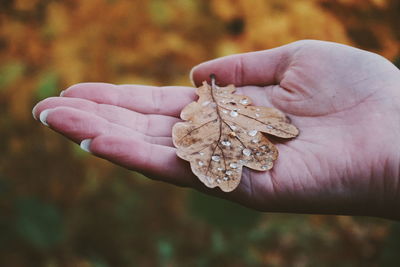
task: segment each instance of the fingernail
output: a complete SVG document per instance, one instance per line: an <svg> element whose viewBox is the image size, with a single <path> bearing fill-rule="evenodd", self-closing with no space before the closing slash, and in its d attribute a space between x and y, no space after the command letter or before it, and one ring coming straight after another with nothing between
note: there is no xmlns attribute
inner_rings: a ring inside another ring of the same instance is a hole
<svg viewBox="0 0 400 267"><path fill-rule="evenodd" d="M92 139L85 139L81 141L80 145L81 149L87 152L91 153L90 148L89 148L92 141Z"/></svg>
<svg viewBox="0 0 400 267"><path fill-rule="evenodd" d="M193 75L194 71L196 68L196 66L192 68L189 74L189 78L192 85L195 86L196 86L194 82Z"/></svg>
<svg viewBox="0 0 400 267"><path fill-rule="evenodd" d="M40 122L46 126L49 126L46 120L47 120L48 114L50 110L51 109L48 109L44 110L40 113L39 118Z"/></svg>
<svg viewBox="0 0 400 267"><path fill-rule="evenodd" d="M32 115L35 120L37 120L37 117L35 116L37 105L35 105L35 106L32 110Z"/></svg>
<svg viewBox="0 0 400 267"><path fill-rule="evenodd" d="M65 93L65 90L63 90L60 92L60 96L63 97Z"/></svg>

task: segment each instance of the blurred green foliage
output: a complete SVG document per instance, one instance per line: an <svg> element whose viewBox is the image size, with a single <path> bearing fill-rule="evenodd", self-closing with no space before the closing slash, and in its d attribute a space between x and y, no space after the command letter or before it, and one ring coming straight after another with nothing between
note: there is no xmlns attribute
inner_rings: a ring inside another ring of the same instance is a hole
<svg viewBox="0 0 400 267"><path fill-rule="evenodd" d="M10 62L3 65L2 66L0 70L0 90L2 90L20 78L23 74L25 67L23 63L19 62Z"/></svg>
<svg viewBox="0 0 400 267"><path fill-rule="evenodd" d="M399 249L400 247L400 223L396 223L391 226L391 233L388 237L384 246L384 248L382 252L381 261L381 265L384 266L398 266L400 259Z"/></svg>
<svg viewBox="0 0 400 267"><path fill-rule="evenodd" d="M119 266L396 266L400 260L398 255L400 235L399 224L371 218L260 213L226 201L203 195L193 191L151 181L139 174L131 172L90 156L68 141L34 121L31 116L31 109L37 100L56 95L71 84L90 81L163 85L189 85L188 72L192 66L206 60L229 54L270 48L300 39L311 38L341 42L373 51L393 60L400 57L400 37L398 29L399 4L397 0L334 1L324 0L210 0L97 0L89 1L67 0L11 0L0 3L0 266L98 267Z"/></svg>
<svg viewBox="0 0 400 267"><path fill-rule="evenodd" d="M22 198L17 201L15 209L17 213L16 223L15 224L16 230L20 238L30 245L39 250L46 250L60 243L64 234L63 220L59 211L53 204L42 202L34 198Z"/></svg>
<svg viewBox="0 0 400 267"><path fill-rule="evenodd" d="M36 90L38 99L43 99L52 96L56 95L59 89L59 78L57 73L48 71L50 72L47 72L43 73L38 82L38 85Z"/></svg>
<svg viewBox="0 0 400 267"><path fill-rule="evenodd" d="M216 228L233 231L243 229L253 228L262 215L259 212L253 211L234 203L225 200L214 198L197 192L193 192L189 195L188 202L190 205L189 209L192 214L198 218L213 225Z"/></svg>

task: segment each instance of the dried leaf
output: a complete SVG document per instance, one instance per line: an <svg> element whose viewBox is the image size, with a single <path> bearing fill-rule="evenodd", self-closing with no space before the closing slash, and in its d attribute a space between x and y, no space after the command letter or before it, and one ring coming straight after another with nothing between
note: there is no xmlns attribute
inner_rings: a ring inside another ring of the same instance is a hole
<svg viewBox="0 0 400 267"><path fill-rule="evenodd" d="M181 158L190 162L192 172L207 186L211 188L218 186L225 192L233 191L240 183L243 166L260 171L270 170L273 166L273 162L278 156L277 148L272 144L262 132L282 138L292 138L298 135L298 130L295 126L291 125L285 115L280 111L274 108L250 106L251 100L248 96L232 94L236 91L234 86L220 87L215 84L215 79L213 76L211 86L204 81L202 86L197 88L198 100L187 105L181 112L181 117L185 122L180 122L173 126L173 138L174 144L177 148L177 155Z"/></svg>

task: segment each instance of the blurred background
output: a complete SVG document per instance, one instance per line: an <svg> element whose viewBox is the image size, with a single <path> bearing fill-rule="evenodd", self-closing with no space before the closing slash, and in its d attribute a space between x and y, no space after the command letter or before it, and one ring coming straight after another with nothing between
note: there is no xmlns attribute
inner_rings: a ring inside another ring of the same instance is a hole
<svg viewBox="0 0 400 267"><path fill-rule="evenodd" d="M92 267L129 266L395 266L400 263L400 224L382 219L351 217L260 213L188 190L149 180L137 173L128 171L82 152L78 146L37 123L31 116L31 109L38 100L58 94L73 83L93 81L116 83L133 83L157 85L189 85L188 74L191 67L203 61L229 54L270 48L305 38L321 39L344 43L378 53L398 64L400 53L400 3L396 0L253 0L93 0L89 1L67 0L0 0L0 266Z"/></svg>

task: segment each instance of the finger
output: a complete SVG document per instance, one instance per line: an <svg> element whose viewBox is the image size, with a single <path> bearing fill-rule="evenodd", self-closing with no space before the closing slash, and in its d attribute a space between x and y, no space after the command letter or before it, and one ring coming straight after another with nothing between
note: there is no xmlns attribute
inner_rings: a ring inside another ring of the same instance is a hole
<svg viewBox="0 0 400 267"><path fill-rule="evenodd" d="M220 58L199 64L192 69L190 74L192 82L198 87L204 80L210 81L209 74L215 74L217 83L220 85L234 84L236 86L254 85L261 86L271 85L279 83L290 62L290 53L292 50L293 45L287 45L268 50L233 55Z"/></svg>
<svg viewBox="0 0 400 267"><path fill-rule="evenodd" d="M131 170L140 172L150 178L185 187L191 187L211 195L246 204L251 203L251 194L247 193L246 185L241 184L235 191L228 194L216 188L207 188L191 171L189 163L182 160L177 157L175 148L163 146L155 144L151 144L139 139L135 139L122 136L100 135L89 141L86 148L92 153L97 156L105 159Z"/></svg>
<svg viewBox="0 0 400 267"><path fill-rule="evenodd" d="M54 97L50 98L47 98L36 105L33 110L33 117L38 118L40 113L44 110L59 107L70 107L91 113L103 118L112 123L120 125L149 136L160 137L171 137L172 128L174 124L181 120L175 117L160 115L151 115L153 114L146 115L123 108L106 104L98 104L90 100L78 98Z"/></svg>
<svg viewBox="0 0 400 267"><path fill-rule="evenodd" d="M145 114L160 114L178 117L183 107L196 99L195 91L194 88L173 86L169 87L161 87L137 85L116 85L104 83L80 83L72 86L64 91L61 96L68 97L83 98L101 104L105 104L114 105Z"/></svg>
<svg viewBox="0 0 400 267"><path fill-rule="evenodd" d="M175 148L152 144L139 139L129 138L125 136L120 136L100 135L92 140L87 148L95 155L132 170L140 172L151 178L153 178L181 186L191 186L195 185L197 181L195 177L191 172L188 163L179 159L176 155Z"/></svg>
<svg viewBox="0 0 400 267"><path fill-rule="evenodd" d="M62 134L77 143L79 143L84 139L93 138L100 135L106 134L120 136L125 136L130 138L134 138L146 141L146 142L168 146L173 146L171 137L150 137L137 132L123 126L111 123L104 119L93 114L83 111L68 107L58 107L53 109L48 109L42 112L41 117L40 115L41 120L48 124L52 129Z"/></svg>
<svg viewBox="0 0 400 267"><path fill-rule="evenodd" d="M96 156L106 159L114 163L134 171L142 173L148 177L180 186L188 187L192 187L208 194L229 199L238 201L243 196L243 189L239 189L235 192L228 195L220 190L208 188L198 180L198 178L191 172L189 163L182 160L177 157L175 148L163 146L155 144L151 144L139 139L134 139L123 136L101 135L89 141L87 149Z"/></svg>

